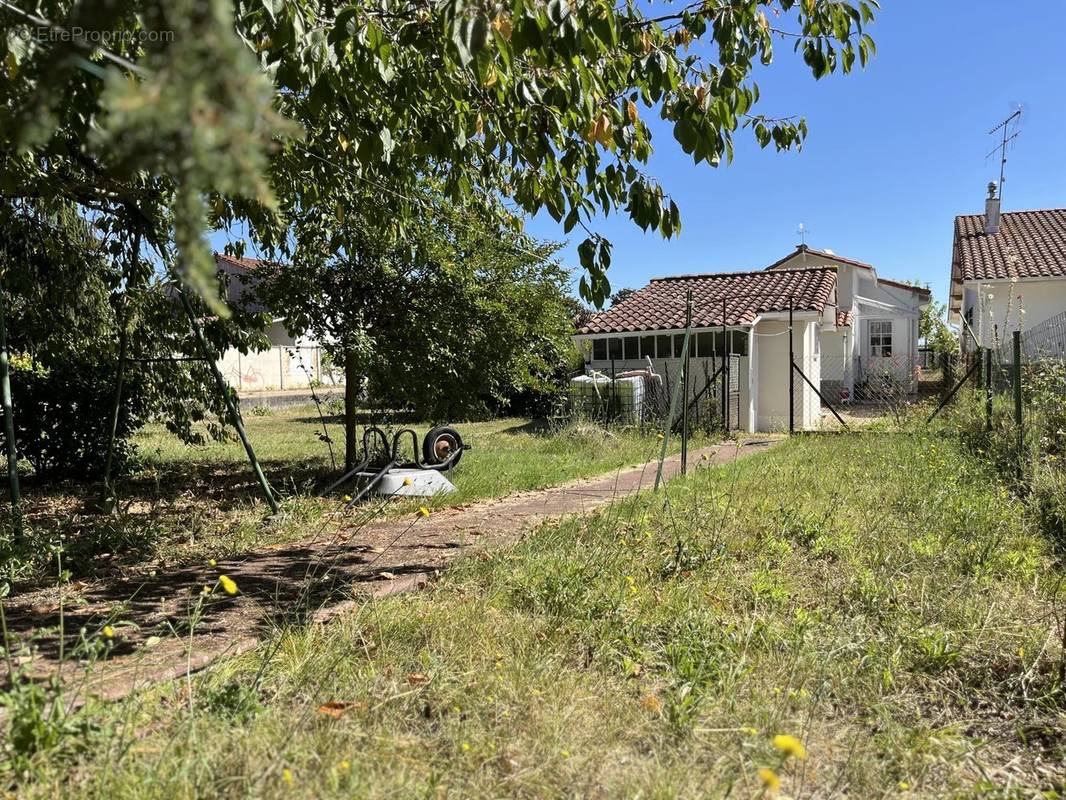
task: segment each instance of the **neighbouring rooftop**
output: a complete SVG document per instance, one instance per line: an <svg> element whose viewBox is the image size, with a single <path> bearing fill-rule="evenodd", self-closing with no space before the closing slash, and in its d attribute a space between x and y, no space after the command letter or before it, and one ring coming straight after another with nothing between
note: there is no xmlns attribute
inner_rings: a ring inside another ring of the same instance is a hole
<svg viewBox="0 0 1066 800"><path fill-rule="evenodd" d="M704 328L724 325L749 325L761 314L788 311L791 306L796 312L824 312L826 306L836 303L836 269L832 267L801 268L766 271L697 274L653 279L648 285L610 308L592 316L577 332L583 334L618 333L645 331L684 330L686 322L686 295L691 289L693 296L693 327Z"/></svg>
<svg viewBox="0 0 1066 800"><path fill-rule="evenodd" d="M1005 212L1001 214L998 233L985 233L985 218L983 214L960 215L955 218L955 224L952 278L953 282L1001 280L1016 278L1046 278L1066 277L1066 208L1029 211Z"/></svg>

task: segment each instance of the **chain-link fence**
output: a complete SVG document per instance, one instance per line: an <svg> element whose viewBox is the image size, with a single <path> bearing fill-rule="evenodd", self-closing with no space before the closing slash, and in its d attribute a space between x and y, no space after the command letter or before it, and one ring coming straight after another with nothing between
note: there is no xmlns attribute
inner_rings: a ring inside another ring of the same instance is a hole
<svg viewBox="0 0 1066 800"><path fill-rule="evenodd" d="M938 390L942 381L940 370L926 367L931 361L925 354L876 357L823 355L820 361L820 382L819 387L822 403L822 428L859 427L887 417L900 421L909 409L923 397Z"/></svg>

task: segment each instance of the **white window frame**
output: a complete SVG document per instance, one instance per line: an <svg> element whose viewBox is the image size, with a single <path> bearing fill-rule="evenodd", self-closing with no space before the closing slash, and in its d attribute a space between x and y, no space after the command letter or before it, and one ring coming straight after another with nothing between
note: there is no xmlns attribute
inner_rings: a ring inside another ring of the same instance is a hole
<svg viewBox="0 0 1066 800"><path fill-rule="evenodd" d="M868 338L869 356L877 358L891 358L893 351L893 327L892 320L868 320ZM887 356L884 351L887 346L888 352ZM884 327L887 326L887 333Z"/></svg>

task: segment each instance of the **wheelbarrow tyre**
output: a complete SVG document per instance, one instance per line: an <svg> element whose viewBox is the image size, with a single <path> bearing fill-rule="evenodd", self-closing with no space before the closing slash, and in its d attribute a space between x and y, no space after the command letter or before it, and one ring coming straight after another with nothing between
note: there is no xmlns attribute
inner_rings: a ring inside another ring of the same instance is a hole
<svg viewBox="0 0 1066 800"><path fill-rule="evenodd" d="M449 426L439 426L430 430L424 438L422 448L423 463L428 466L432 466L444 463L453 452L459 453L451 464L452 468L461 460L463 447L462 438L457 430Z"/></svg>

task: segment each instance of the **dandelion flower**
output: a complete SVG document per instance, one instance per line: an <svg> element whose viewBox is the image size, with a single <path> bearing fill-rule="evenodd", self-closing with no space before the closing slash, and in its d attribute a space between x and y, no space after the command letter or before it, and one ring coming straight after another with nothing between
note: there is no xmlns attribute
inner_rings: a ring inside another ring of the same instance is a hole
<svg viewBox="0 0 1066 800"><path fill-rule="evenodd" d="M413 483L412 479L408 477L403 479L403 485L406 486L411 486Z"/></svg>
<svg viewBox="0 0 1066 800"><path fill-rule="evenodd" d="M348 771L350 768L350 762L345 759L340 762L338 766L340 770L344 771Z"/></svg>
<svg viewBox="0 0 1066 800"><path fill-rule="evenodd" d="M419 514L424 517L428 517L430 514L429 509L425 506L421 506L418 511Z"/></svg>
<svg viewBox="0 0 1066 800"><path fill-rule="evenodd" d="M283 783L290 787L294 785L294 776L291 770L287 767L283 768L281 776Z"/></svg>
<svg viewBox="0 0 1066 800"><path fill-rule="evenodd" d="M343 497L343 501L347 503L347 502L351 502L352 498L350 495L346 494Z"/></svg>
<svg viewBox="0 0 1066 800"><path fill-rule="evenodd" d="M231 595L235 595L238 591L237 584L228 576L223 574L219 576L219 582L226 594Z"/></svg>
<svg viewBox="0 0 1066 800"><path fill-rule="evenodd" d="M909 789L909 783L905 781L899 781L898 787L901 791L905 791Z"/></svg>
<svg viewBox="0 0 1066 800"><path fill-rule="evenodd" d="M779 734L774 736L772 742L774 746L788 757L794 757L799 760L805 759L807 754L804 746L800 740L796 737L788 734Z"/></svg>
<svg viewBox="0 0 1066 800"><path fill-rule="evenodd" d="M463 742L461 746L463 751L466 752L470 751L471 747L471 745L467 742Z"/></svg>
<svg viewBox="0 0 1066 800"><path fill-rule="evenodd" d="M216 559L212 558L213 559L209 559L208 564L210 567L214 567L218 565Z"/></svg>
<svg viewBox="0 0 1066 800"><path fill-rule="evenodd" d="M763 786L766 791L772 794L778 791L780 787L780 778L774 770L765 767L758 769L758 775Z"/></svg>
<svg viewBox="0 0 1066 800"><path fill-rule="evenodd" d="M114 628L110 625L106 625L102 628L101 633L105 638L110 639L114 637L115 633Z"/></svg>

